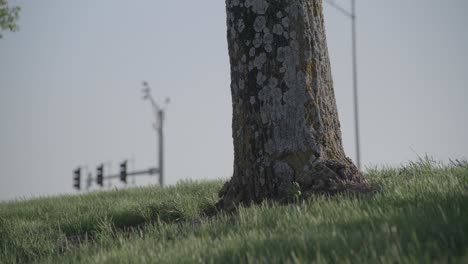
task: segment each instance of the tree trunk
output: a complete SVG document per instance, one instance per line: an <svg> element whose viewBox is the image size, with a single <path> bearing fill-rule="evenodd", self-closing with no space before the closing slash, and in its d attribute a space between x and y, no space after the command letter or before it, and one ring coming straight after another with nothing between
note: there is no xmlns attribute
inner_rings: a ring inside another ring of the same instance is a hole
<svg viewBox="0 0 468 264"><path fill-rule="evenodd" d="M367 185L365 180L350 159L346 157L343 149L340 128L335 100L326 40L321 0L226 0L227 16L228 42L231 70L231 87L233 110L234 172L231 180L225 184L220 192L219 208L230 210L239 203L247 204L260 202L265 199L284 199L298 184L302 192L317 192L334 193L355 185Z"/></svg>

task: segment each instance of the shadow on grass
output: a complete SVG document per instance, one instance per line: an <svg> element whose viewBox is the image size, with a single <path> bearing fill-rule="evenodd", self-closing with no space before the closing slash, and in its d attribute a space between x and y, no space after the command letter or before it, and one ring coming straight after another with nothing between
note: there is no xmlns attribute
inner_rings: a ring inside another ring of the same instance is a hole
<svg viewBox="0 0 468 264"><path fill-rule="evenodd" d="M58 249L60 254L62 254L74 247L78 247L83 243L94 242L97 235L104 233L113 237L114 237L119 233L126 233L130 234L136 231L140 231L144 229L145 225L157 223L183 223L187 218L183 212L175 206L167 204L153 204L142 210L133 210L114 212L101 219L87 219L77 224L73 223L60 226L65 236L65 238L58 241Z"/></svg>
<svg viewBox="0 0 468 264"><path fill-rule="evenodd" d="M166 223L173 223L183 221L186 217L183 212L173 205L163 204L155 204L147 207L146 210L133 210L113 212L109 214L104 218L88 219L83 220L78 223L73 223L62 225L61 228L63 232L66 236L76 236L98 232L102 229L102 224L107 224L118 230L124 230L139 227L143 225L157 222Z"/></svg>

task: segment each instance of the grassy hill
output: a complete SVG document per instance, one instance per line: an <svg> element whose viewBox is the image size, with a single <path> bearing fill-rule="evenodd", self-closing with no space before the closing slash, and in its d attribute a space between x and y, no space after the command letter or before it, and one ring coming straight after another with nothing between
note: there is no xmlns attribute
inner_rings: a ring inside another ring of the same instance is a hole
<svg viewBox="0 0 468 264"><path fill-rule="evenodd" d="M232 215L221 214L211 217L204 216L202 212L212 208L217 199L216 194L223 182L184 182L169 188L152 187L91 193L83 195L46 198L18 202L0 203L0 263L142 263L193 262L234 263L245 262L286 263L428 263L432 262L453 263L468 263L468 165L463 164L444 166L425 159L396 169L376 169L368 171L367 178L382 191L367 197L355 198L343 196L329 198L317 197L291 205L261 205L248 208L239 208L238 212Z"/></svg>

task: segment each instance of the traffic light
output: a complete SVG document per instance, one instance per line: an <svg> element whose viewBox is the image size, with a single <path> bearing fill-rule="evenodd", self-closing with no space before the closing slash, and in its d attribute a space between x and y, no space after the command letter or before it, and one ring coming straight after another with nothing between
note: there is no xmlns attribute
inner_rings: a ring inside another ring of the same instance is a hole
<svg viewBox="0 0 468 264"><path fill-rule="evenodd" d="M73 180L73 187L77 189L78 190L80 190L81 185L80 184L81 172L81 168L78 167L78 168L74 170L73 175L74 173Z"/></svg>
<svg viewBox="0 0 468 264"><path fill-rule="evenodd" d="M125 183L127 183L127 161L125 161L120 164L120 180Z"/></svg>
<svg viewBox="0 0 468 264"><path fill-rule="evenodd" d="M103 187L104 173L104 166L102 163L101 165L97 167L97 176L96 178L98 186L99 184L102 188Z"/></svg>

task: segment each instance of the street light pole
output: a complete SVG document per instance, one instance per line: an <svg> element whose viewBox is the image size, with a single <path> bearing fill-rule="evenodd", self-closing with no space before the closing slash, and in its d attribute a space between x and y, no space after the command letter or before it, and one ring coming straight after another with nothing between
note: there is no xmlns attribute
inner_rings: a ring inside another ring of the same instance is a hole
<svg viewBox="0 0 468 264"><path fill-rule="evenodd" d="M356 0L351 0L351 13L337 4L332 0L326 0L324 1L333 7L340 12L351 19L352 51L352 61L353 83L353 94L354 108L355 130L356 157L356 164L359 169L361 169L360 141L359 120L358 95L357 70L357 55L356 32Z"/></svg>
<svg viewBox="0 0 468 264"><path fill-rule="evenodd" d="M164 184L164 136L163 132L164 122L164 109L159 107L156 103L154 99L151 94L151 90L147 82L143 82L143 91L144 95L142 99L151 101L156 121L153 123L153 127L157 133L158 145L158 161L159 184L162 188ZM165 104L167 105L170 99L166 98Z"/></svg>
<svg viewBox="0 0 468 264"><path fill-rule="evenodd" d="M358 97L357 74L357 65L356 30L356 19L355 0L351 0L352 9L351 13L352 27L352 53L353 75L353 84L354 104L355 126L355 131L356 153L356 162L359 169L361 169L360 145L359 119Z"/></svg>
<svg viewBox="0 0 468 264"><path fill-rule="evenodd" d="M164 172L164 155L163 157L164 149L163 131L164 115L164 111L161 109L159 109L158 112L159 126L156 128L158 132L159 144L159 174L160 178L159 179L159 183L161 187L164 185L164 176L163 178Z"/></svg>

